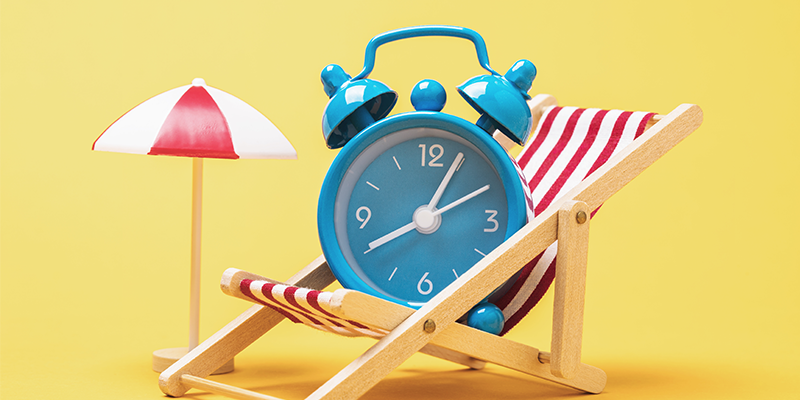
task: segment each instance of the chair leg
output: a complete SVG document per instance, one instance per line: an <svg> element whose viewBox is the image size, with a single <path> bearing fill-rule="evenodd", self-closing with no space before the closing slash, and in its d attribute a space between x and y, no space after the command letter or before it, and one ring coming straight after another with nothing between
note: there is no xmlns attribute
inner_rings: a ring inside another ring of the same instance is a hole
<svg viewBox="0 0 800 400"><path fill-rule="evenodd" d="M284 316L268 307L256 305L249 309L164 371L159 378L159 386L164 393L173 397L180 397L191 388L180 379L184 374L202 378L206 377L284 319ZM320 257L289 279L288 283L311 288L323 289L332 283L335 279L323 257Z"/></svg>
<svg viewBox="0 0 800 400"><path fill-rule="evenodd" d="M484 368L486 363L485 361L474 358L461 352L441 347L434 344L429 344L421 348L419 352L425 354L455 363L468 367L474 370L479 370Z"/></svg>
<svg viewBox="0 0 800 400"><path fill-rule="evenodd" d="M564 378L571 378L577 373L581 360L581 353L587 259L588 255L589 221L590 210L585 202L569 201L562 206L558 214L558 255L556 263L551 353L551 370L553 375Z"/></svg>
<svg viewBox="0 0 800 400"><path fill-rule="evenodd" d="M318 400L349 399L358 398L425 345L430 339L430 335L425 333L421 323L415 323L415 318L412 316L348 365L309 396L306 400Z"/></svg>

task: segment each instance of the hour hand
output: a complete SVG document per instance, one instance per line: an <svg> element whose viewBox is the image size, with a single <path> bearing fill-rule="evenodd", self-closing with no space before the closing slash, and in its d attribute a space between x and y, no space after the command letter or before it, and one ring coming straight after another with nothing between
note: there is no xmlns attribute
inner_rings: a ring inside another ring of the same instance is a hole
<svg viewBox="0 0 800 400"><path fill-rule="evenodd" d="M369 243L369 249L363 253L366 254L376 248L400 236L413 230L417 227L416 223L413 221L373 241Z"/></svg>

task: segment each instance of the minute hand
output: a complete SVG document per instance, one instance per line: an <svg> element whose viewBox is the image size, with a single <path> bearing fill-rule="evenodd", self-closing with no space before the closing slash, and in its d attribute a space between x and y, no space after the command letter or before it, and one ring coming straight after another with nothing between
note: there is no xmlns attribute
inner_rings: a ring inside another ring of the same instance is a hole
<svg viewBox="0 0 800 400"><path fill-rule="evenodd" d="M457 168L464 157L463 153L459 152L451 165L442 181L438 187L431 200L428 204L428 208L432 209L436 207L452 177Z"/></svg>
<svg viewBox="0 0 800 400"><path fill-rule="evenodd" d="M441 214L457 206L486 191L491 187L488 184L452 202L444 207L433 212L433 216Z"/></svg>

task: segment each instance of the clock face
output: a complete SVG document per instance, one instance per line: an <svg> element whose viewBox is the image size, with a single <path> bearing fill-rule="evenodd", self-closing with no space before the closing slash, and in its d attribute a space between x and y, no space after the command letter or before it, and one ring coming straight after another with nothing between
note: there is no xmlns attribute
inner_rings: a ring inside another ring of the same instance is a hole
<svg viewBox="0 0 800 400"><path fill-rule="evenodd" d="M517 201L508 202L508 189L496 164L480 147L452 129L425 126L404 128L378 134L369 144L363 143L360 150L342 170L341 179L332 204L332 220L333 240L322 240L324 252L331 244L339 257L332 257L325 251L331 267L344 286L374 294L413 307L419 307L468 270L525 223L525 212L519 213Z"/></svg>

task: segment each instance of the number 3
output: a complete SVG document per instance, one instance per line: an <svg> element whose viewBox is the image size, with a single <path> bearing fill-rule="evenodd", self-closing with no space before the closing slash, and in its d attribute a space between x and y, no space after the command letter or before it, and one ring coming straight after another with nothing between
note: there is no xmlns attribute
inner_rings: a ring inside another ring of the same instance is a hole
<svg viewBox="0 0 800 400"><path fill-rule="evenodd" d="M499 222L494 218L498 213L498 211L494 210L486 210L484 211L488 214L492 214L487 218L487 222L491 222L495 225L491 228L484 228L484 232L493 232L497 231L499 226Z"/></svg>

